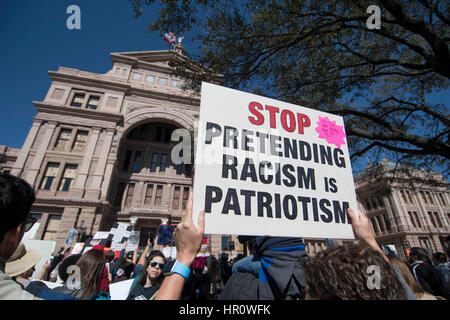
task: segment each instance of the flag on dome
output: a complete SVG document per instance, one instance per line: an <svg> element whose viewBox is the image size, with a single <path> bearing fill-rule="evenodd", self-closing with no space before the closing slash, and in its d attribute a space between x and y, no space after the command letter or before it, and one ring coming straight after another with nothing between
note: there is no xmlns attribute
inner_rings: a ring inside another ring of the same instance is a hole
<svg viewBox="0 0 450 320"><path fill-rule="evenodd" d="M172 32L168 32L170 33L166 33L163 39L163 40L167 41L170 45L174 46L176 43L176 37L174 33Z"/></svg>

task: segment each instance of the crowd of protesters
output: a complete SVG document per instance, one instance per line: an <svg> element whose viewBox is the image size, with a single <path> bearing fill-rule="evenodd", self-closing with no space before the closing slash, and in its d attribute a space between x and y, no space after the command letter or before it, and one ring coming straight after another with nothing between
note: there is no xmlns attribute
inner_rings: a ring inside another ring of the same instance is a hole
<svg viewBox="0 0 450 320"><path fill-rule="evenodd" d="M89 300L111 300L110 285L127 280L132 281L126 300L178 299L185 300L272 300L277 299L300 300L304 299L325 300L375 299L404 300L442 300L450 298L450 288L449 237L443 245L444 252L436 252L432 256L423 248L411 248L406 261L392 254L386 255L376 242L369 221L363 212L356 216L352 210L348 210L355 236L359 240L358 244L338 246L331 246L312 257L308 256L302 238L240 236L240 241L246 244L252 254L246 257L240 255L232 259L225 252L217 256L198 257L202 242L204 226L204 211L199 214L197 226L192 222L192 194L188 200L185 218L174 231L177 253L176 260L165 257L161 251L155 250L153 240L149 239L144 250L126 254L126 241L117 259L114 252L98 245L81 254L70 254L70 247L63 248L43 265L41 272L35 279L31 279L35 266L41 259L41 254L31 249L27 249L21 242L24 233L30 229L35 221L30 215L30 209L35 199L34 191L25 181L9 174L0 173L0 299ZM374 266L378 268L378 278L368 271ZM79 278L71 277L75 269L79 271ZM48 283L57 283L55 288Z"/></svg>

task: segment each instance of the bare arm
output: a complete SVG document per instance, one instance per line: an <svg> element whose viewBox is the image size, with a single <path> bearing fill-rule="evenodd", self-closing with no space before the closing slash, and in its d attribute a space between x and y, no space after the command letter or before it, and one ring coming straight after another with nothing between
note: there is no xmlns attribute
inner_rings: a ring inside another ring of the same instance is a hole
<svg viewBox="0 0 450 320"><path fill-rule="evenodd" d="M145 261L146 257L150 250L151 243L150 238L147 243L147 245L144 250L140 257L138 264L142 265L143 266L145 265Z"/></svg>
<svg viewBox="0 0 450 320"><path fill-rule="evenodd" d="M355 214L350 208L347 211L350 218L355 236L361 243L372 248L380 253L384 259L390 264L390 261L384 253L376 241L375 237L372 230L369 220L364 212L360 212L357 218Z"/></svg>
<svg viewBox="0 0 450 320"><path fill-rule="evenodd" d="M177 226L174 232L177 251L177 260L190 268L195 258L201 247L205 223L205 212L201 211L198 217L198 227L195 227L192 218L192 206L193 198L191 192L186 209L186 215L184 221ZM162 285L159 290L155 300L177 300L180 298L185 281L184 277L176 273L165 277Z"/></svg>
<svg viewBox="0 0 450 320"><path fill-rule="evenodd" d="M135 251L134 249L133 257L132 261L133 265L136 265L137 259L138 247L136 247Z"/></svg>

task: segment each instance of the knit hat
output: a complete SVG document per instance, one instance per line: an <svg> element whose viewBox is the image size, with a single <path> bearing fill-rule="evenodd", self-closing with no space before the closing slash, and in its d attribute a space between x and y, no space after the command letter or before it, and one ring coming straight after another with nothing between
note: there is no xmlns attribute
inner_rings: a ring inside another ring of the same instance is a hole
<svg viewBox="0 0 450 320"><path fill-rule="evenodd" d="M23 243L20 244L14 253L7 261L5 267L5 271L9 276L14 277L19 275L27 271L37 264L41 260L42 256L40 253L35 250L31 249L26 249Z"/></svg>

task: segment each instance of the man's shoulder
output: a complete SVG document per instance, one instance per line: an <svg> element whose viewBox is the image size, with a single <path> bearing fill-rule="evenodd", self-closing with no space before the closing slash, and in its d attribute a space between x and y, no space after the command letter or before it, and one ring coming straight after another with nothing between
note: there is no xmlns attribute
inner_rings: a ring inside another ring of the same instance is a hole
<svg viewBox="0 0 450 320"><path fill-rule="evenodd" d="M15 282L12 278L3 272L0 271L0 300L34 300L38 298L34 296L20 287L20 285Z"/></svg>

